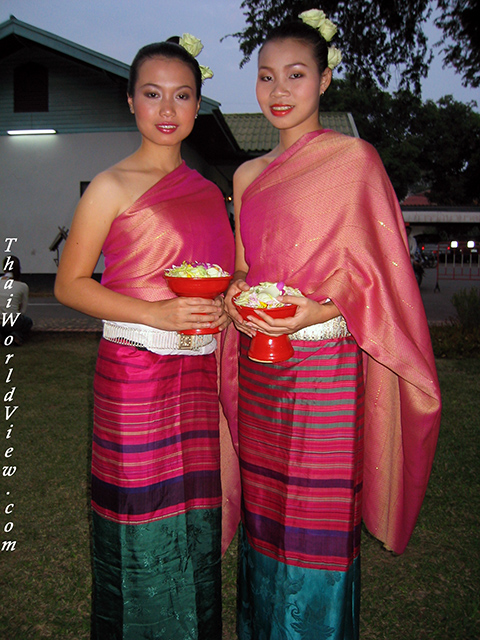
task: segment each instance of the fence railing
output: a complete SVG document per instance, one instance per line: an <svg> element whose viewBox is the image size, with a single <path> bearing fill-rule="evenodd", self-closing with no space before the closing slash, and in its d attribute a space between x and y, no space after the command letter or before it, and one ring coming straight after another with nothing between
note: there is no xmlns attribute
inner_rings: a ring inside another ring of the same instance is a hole
<svg viewBox="0 0 480 640"><path fill-rule="evenodd" d="M439 243L437 249L437 288L439 281L444 280L475 281L480 279L480 264L479 257L480 243L472 241L456 241L448 243Z"/></svg>

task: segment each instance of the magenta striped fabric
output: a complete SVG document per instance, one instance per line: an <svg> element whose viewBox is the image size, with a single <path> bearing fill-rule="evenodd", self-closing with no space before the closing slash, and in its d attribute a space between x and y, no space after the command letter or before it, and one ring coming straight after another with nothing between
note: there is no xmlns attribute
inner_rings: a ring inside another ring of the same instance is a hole
<svg viewBox="0 0 480 640"><path fill-rule="evenodd" d="M240 373L239 420L240 452L243 498L243 520L249 541L254 549L281 562L307 568L345 571L358 555L360 542L363 447L363 393L362 354L352 337L312 342L294 341L295 355L288 361L274 365L252 362L246 356L247 340L243 338Z"/></svg>
<svg viewBox="0 0 480 640"><path fill-rule="evenodd" d="M216 508L221 506L218 397L217 392L217 374L215 356L160 356L150 352L112 343L101 339L94 384L94 398L95 402L92 465L92 505L94 510L104 517L122 524L144 523L183 513L194 508Z"/></svg>

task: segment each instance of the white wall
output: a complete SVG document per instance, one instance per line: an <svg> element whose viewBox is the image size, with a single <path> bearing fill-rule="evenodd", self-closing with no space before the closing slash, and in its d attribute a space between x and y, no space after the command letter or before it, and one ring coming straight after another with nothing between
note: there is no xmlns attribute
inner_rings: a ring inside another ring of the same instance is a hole
<svg viewBox="0 0 480 640"><path fill-rule="evenodd" d="M56 266L53 259L57 253L49 251L49 247L62 226L70 228L72 217L80 196L80 181L89 181L98 173L136 150L141 142L138 132L92 133L43 136L0 136L0 256L4 255L6 237L15 237L19 240L12 245L12 252L20 258L23 273L56 273Z"/></svg>

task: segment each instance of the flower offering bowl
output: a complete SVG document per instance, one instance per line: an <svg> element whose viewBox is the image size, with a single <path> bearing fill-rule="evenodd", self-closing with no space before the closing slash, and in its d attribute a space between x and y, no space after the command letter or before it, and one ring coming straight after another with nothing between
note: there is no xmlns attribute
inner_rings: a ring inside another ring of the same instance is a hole
<svg viewBox="0 0 480 640"><path fill-rule="evenodd" d="M198 297L208 299L213 299L226 291L231 280L231 276L195 278L175 277L164 274L164 277L171 291L177 295L183 297ZM178 333L187 335L208 334L214 334L219 332L218 326L215 328L194 329L179 331Z"/></svg>
<svg viewBox="0 0 480 640"><path fill-rule="evenodd" d="M294 350L287 334L273 337L257 331L256 335L252 338L248 352L248 357L252 360L257 362L268 363L282 362L293 356ZM297 305L290 304L280 307L255 309L255 308L237 305L235 299L241 294L237 294L232 299L233 302L242 319L247 320L248 316L255 316L261 320L255 310L263 311L273 318L284 318L293 316L296 311Z"/></svg>

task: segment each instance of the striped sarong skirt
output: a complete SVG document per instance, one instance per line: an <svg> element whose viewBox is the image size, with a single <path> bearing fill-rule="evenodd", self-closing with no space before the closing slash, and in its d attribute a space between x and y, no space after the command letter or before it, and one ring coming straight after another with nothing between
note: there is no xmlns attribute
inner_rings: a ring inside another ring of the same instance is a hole
<svg viewBox="0 0 480 640"><path fill-rule="evenodd" d="M221 506L218 397L215 355L199 356L160 356L147 351L112 343L101 339L94 382L94 421L92 465L93 549L94 584L93 637L102 640L118 639L139 640L146 638L208 640L221 638L220 564Z"/></svg>
<svg viewBox="0 0 480 640"><path fill-rule="evenodd" d="M239 605L238 631L240 640L303 640L307 639L352 640L358 638L360 579L359 552L360 548L363 445L364 389L361 352L352 336L316 341L292 341L296 353L290 360L277 364L261 364L247 359L248 339L242 337L240 369L239 420L240 460L243 498L240 544Z"/></svg>

